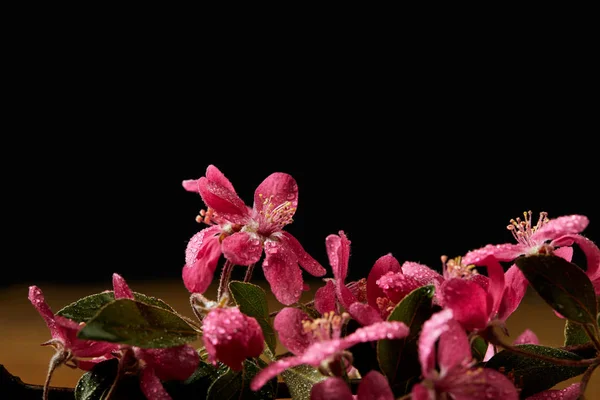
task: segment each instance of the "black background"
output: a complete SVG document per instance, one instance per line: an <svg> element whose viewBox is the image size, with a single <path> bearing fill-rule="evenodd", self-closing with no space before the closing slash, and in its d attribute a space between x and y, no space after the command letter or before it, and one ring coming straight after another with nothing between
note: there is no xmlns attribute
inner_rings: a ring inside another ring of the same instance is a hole
<svg viewBox="0 0 600 400"><path fill-rule="evenodd" d="M180 279L187 240L201 228L193 219L204 205L199 197L182 189L181 180L201 177L209 164L215 164L231 180L240 196L250 205L255 187L272 172L286 172L297 178L300 202L293 224L287 227L322 264L327 265L324 237L344 229L352 242L351 277L363 277L378 257L390 252L401 261L417 261L439 268L441 255L456 256L486 244L512 242L506 224L526 210L547 211L551 217L574 213L587 215L592 222L584 234L597 241L600 237L598 202L598 122L596 74L585 53L576 53L565 43L560 63L554 46L546 55L523 52L502 57L490 50L476 57L468 52L452 54L453 58L412 58L404 54L405 63L392 62L387 53L373 53L360 60L308 57L294 63L291 51L276 63L269 63L246 46L245 57L214 58L163 43L158 50L148 44L141 50L126 41L117 46L54 47L37 36L34 47L19 47L22 56L12 60L4 138L0 149L2 172L2 285L59 282L109 282L113 271L131 279Z"/></svg>

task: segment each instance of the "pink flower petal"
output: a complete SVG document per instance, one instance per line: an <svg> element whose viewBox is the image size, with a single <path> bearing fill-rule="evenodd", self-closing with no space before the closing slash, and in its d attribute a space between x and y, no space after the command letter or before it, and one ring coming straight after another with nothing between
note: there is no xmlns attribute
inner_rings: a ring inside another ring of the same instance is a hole
<svg viewBox="0 0 600 400"><path fill-rule="evenodd" d="M480 265L485 266L487 269L489 279L488 298L492 299L488 304L487 312L489 316L495 316L498 312L504 291L505 287L505 280L503 268L495 258L490 256L485 259L480 261Z"/></svg>
<svg viewBox="0 0 600 400"><path fill-rule="evenodd" d="M467 330L483 329L487 325L489 318L487 303L487 294L477 283L467 280L455 278L446 281L441 287L442 296L444 300L444 305L453 311L455 319Z"/></svg>
<svg viewBox="0 0 600 400"><path fill-rule="evenodd" d="M216 211L221 217L230 222L240 224L244 224L247 218L249 212L247 207L242 200L238 197L236 193L231 191L223 186L204 177L199 179L198 184L200 194L205 204Z"/></svg>
<svg viewBox="0 0 600 400"><path fill-rule="evenodd" d="M569 246L563 246L565 247L561 247L554 250L554 255L555 255L564 259L567 261L571 262L572 261L573 253L573 247Z"/></svg>
<svg viewBox="0 0 600 400"><path fill-rule="evenodd" d="M415 384L412 389L411 394L411 399L414 400L436 400L436 396L435 392L429 389L423 385L421 384Z"/></svg>
<svg viewBox="0 0 600 400"><path fill-rule="evenodd" d="M124 298L129 299L134 299L133 294L126 282L118 273L114 273L112 278L114 293L116 299Z"/></svg>
<svg viewBox="0 0 600 400"><path fill-rule="evenodd" d="M186 249L186 264L183 268L182 274L184 283L187 289L193 293L204 293L207 289L212 281L221 253L221 248L218 235L221 229L217 226L213 226L202 230L191 238Z"/></svg>
<svg viewBox="0 0 600 400"><path fill-rule="evenodd" d="M498 312L498 319L504 321L516 310L524 297L528 286L528 281L520 270L515 264L509 268L505 274L505 288Z"/></svg>
<svg viewBox="0 0 600 400"><path fill-rule="evenodd" d="M436 361L436 343L441 334L449 330L449 323L453 318L453 312L449 309L444 310L432 315L430 319L424 323L419 337L418 346L419 359L422 369L422 373L425 378L429 378L434 376Z"/></svg>
<svg viewBox="0 0 600 400"><path fill-rule="evenodd" d="M333 280L327 280L326 284L322 287L317 290L315 294L315 309L322 315L328 312L336 310L336 289Z"/></svg>
<svg viewBox="0 0 600 400"><path fill-rule="evenodd" d="M62 339L63 335L60 329L56 324L54 317L54 314L46 302L43 293L39 287L35 286L29 286L29 292L28 297L30 302L36 309L40 315L44 320L50 332L53 339Z"/></svg>
<svg viewBox="0 0 600 400"><path fill-rule="evenodd" d="M495 346L490 343L488 346L485 354L483 360L485 362L489 361L496 353L496 351Z"/></svg>
<svg viewBox="0 0 600 400"><path fill-rule="evenodd" d="M531 396L527 397L527 400L577 400L581 396L581 392L580 383L576 383L571 385L566 388L559 390L547 390Z"/></svg>
<svg viewBox="0 0 600 400"><path fill-rule="evenodd" d="M156 375L152 367L147 367L143 369L140 378L140 386L141 390L147 399L158 400L172 400L171 396L168 393L163 386L160 380Z"/></svg>
<svg viewBox="0 0 600 400"><path fill-rule="evenodd" d="M528 329L527 329L522 333L521 333L513 343L514 345L525 344L539 344L539 340L536 334L532 331Z"/></svg>
<svg viewBox="0 0 600 400"><path fill-rule="evenodd" d="M302 273L298 265L296 257L287 246L283 245L279 242L268 240L265 243L265 250L266 256L263 265L263 269L265 277L269 283L272 291L278 301L285 305L290 305L298 301L301 295L303 286Z"/></svg>
<svg viewBox="0 0 600 400"><path fill-rule="evenodd" d="M397 272L396 273L388 272L377 280L377 284L384 292L386 296L394 303L398 303L407 295L414 290L422 286L418 281L411 277Z"/></svg>
<svg viewBox="0 0 600 400"><path fill-rule="evenodd" d="M458 369L452 374L448 375L436 384L436 389L441 392L449 393L454 400L487 400L491 399L506 400L518 400L519 398L517 390L511 381L500 372L486 368L478 368L476 369L464 370Z"/></svg>
<svg viewBox="0 0 600 400"><path fill-rule="evenodd" d="M459 323L454 320L449 320L447 323L447 330L440 335L438 347L438 361L440 368L440 374L443 376L446 372L459 365L463 365L472 359L471 347L466 333Z"/></svg>
<svg viewBox="0 0 600 400"><path fill-rule="evenodd" d="M208 165L205 176L208 180L216 183L222 186L232 192L236 193L235 189L231 183L219 169L213 165Z"/></svg>
<svg viewBox="0 0 600 400"><path fill-rule="evenodd" d="M346 311L350 308L350 306L358 301L357 299L349 288L335 279L336 293L340 302Z"/></svg>
<svg viewBox="0 0 600 400"><path fill-rule="evenodd" d="M471 265L469 264L480 265L481 261L485 260L487 257L492 256L499 261L512 261L521 255L527 253L528 249L527 247L521 244L512 244L509 243L505 244L494 245L490 244L482 248L468 252L462 259L463 265Z"/></svg>
<svg viewBox="0 0 600 400"><path fill-rule="evenodd" d="M305 332L303 326L303 321L309 321L312 319L304 312L295 308L283 308L277 315L274 320L274 328L278 333L280 342L291 352L296 355L302 355L308 347L313 341L313 337Z"/></svg>
<svg viewBox="0 0 600 400"><path fill-rule="evenodd" d="M318 367L322 361L341 351L353 346L358 343L378 340L383 339L400 339L408 335L408 329L405 324L398 322L382 322L370 326L357 329L355 332L341 339L337 339L314 343L310 345L302 355L284 358L270 364L264 369L256 375L251 384L251 389L256 391L271 379L287 369L296 366L305 364Z"/></svg>
<svg viewBox="0 0 600 400"><path fill-rule="evenodd" d="M552 219L535 232L531 237L532 240L537 243L541 243L547 240L553 240L565 235L572 234L577 234L583 231L589 223L589 219L582 215L570 215L568 216L564 216Z"/></svg>
<svg viewBox="0 0 600 400"><path fill-rule="evenodd" d="M182 185L186 191L198 193L200 193L199 186L199 179L192 179L188 180L183 180Z"/></svg>
<svg viewBox="0 0 600 400"><path fill-rule="evenodd" d="M384 291L376 284L380 277L389 272L400 273L402 272L402 268L396 258L390 253L379 258L370 270L367 280L367 302L373 307L377 308L377 298L381 298L385 297Z"/></svg>
<svg viewBox="0 0 600 400"><path fill-rule="evenodd" d="M266 205L270 204L273 209L287 202L291 203L292 208L297 208L298 202L298 187L294 178L288 174L278 172L270 175L259 185L255 191L254 198L254 209L258 212L263 211Z"/></svg>
<svg viewBox="0 0 600 400"><path fill-rule="evenodd" d="M280 238L290 247L292 251L296 256L301 267L309 273L314 276L320 277L326 274L326 270L312 257L306 252L298 240L288 232L282 231L279 233L281 234Z"/></svg>
<svg viewBox="0 0 600 400"><path fill-rule="evenodd" d="M580 235L567 235L552 243L554 246L568 246L573 243L577 244L584 253L586 257L586 262L587 266L586 273L591 280L594 281L600 278L600 250L594 242Z"/></svg>
<svg viewBox="0 0 600 400"><path fill-rule="evenodd" d="M350 249L350 242L345 235L343 231L339 231L339 235L329 235L326 239L326 248L330 264L332 267L334 277L339 284L343 285L346 279L349 261Z"/></svg>
<svg viewBox="0 0 600 400"><path fill-rule="evenodd" d="M434 284L441 284L444 280L443 276L436 271L425 265L414 262L407 261L402 264L402 272L406 275L414 279L419 282L422 286Z"/></svg>
<svg viewBox="0 0 600 400"><path fill-rule="evenodd" d="M255 319L244 314L237 308L213 308L203 320L203 338L204 345L209 355L209 361L213 363L220 361L227 365L232 369L237 371L243 369L243 361L249 357L258 357L262 352L264 344L264 338L259 326Z"/></svg>
<svg viewBox="0 0 600 400"><path fill-rule="evenodd" d="M55 322L58 328L61 330L62 340L66 348L70 350L75 357L80 357L84 358L93 357L101 357L106 355L110 355L111 351L115 350L118 346L113 343L102 342L90 340L84 340L77 338L77 333L83 326L72 320L59 316L55 316Z"/></svg>
<svg viewBox="0 0 600 400"><path fill-rule="evenodd" d="M221 243L221 251L226 258L234 264L244 266L248 266L258 262L262 254L262 244L258 236L254 233L242 232L238 232L225 238Z"/></svg>
<svg viewBox="0 0 600 400"><path fill-rule="evenodd" d="M372 325L379 322L384 322L378 310L367 304L356 302L350 306L348 310L349 314L362 326L367 326Z"/></svg>
<svg viewBox="0 0 600 400"><path fill-rule="evenodd" d="M387 379L380 373L376 371L371 371L362 378L358 388L357 395L357 400L394 400L395 398L391 390Z"/></svg>
<svg viewBox="0 0 600 400"><path fill-rule="evenodd" d="M353 400L354 398L347 384L341 378L333 377L325 380L314 385L311 391L311 400Z"/></svg>
<svg viewBox="0 0 600 400"><path fill-rule="evenodd" d="M150 349L142 349L134 346L134 352L137 359L142 360L149 366L153 368L156 375L162 380L184 380L191 376L198 366L200 359L198 354L194 348L188 345L184 345L170 348Z"/></svg>

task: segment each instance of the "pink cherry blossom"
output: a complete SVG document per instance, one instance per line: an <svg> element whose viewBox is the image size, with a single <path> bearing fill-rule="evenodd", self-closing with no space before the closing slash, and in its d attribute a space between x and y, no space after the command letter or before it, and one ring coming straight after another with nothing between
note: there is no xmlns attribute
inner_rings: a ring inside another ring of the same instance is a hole
<svg viewBox="0 0 600 400"><path fill-rule="evenodd" d="M299 313L289 312L282 317L281 322L290 321L294 326L288 327L286 331L279 330L280 339L290 347L296 355L278 360L270 364L258 374L251 383L251 389L256 391L272 378L289 368L304 364L316 367L344 357L343 352L347 349L359 343L387 339L399 339L407 336L409 331L405 324L398 322L381 322L358 329L353 333L341 338L341 329L345 320L349 316L330 314L326 315L322 318L311 320L307 315L305 320ZM302 321L304 330L312 332L315 338L304 338L298 332L298 321ZM276 323L279 328L285 324Z"/></svg>
<svg viewBox="0 0 600 400"><path fill-rule="evenodd" d="M559 217L551 220L547 218L547 213L542 212L536 226L532 222L532 212L524 212L524 219L515 218L508 227L517 242L516 244L509 243L495 245L489 244L482 248L474 250L466 254L463 260L469 264L480 265L480 262L491 255L499 261L512 261L518 257L539 254L556 254L570 261L571 259L572 251L564 248L577 244L585 254L587 261L587 269L586 273L594 285L596 294L600 294L600 249L590 240L579 234L587 227L589 222L588 218L582 215L572 215ZM559 253L560 249L564 252Z"/></svg>
<svg viewBox="0 0 600 400"><path fill-rule="evenodd" d="M264 348L264 339L262 331L256 319L245 315L236 307L232 308L223 308L217 307L210 311L203 321L203 339L204 345L209 355L209 361L216 365L216 361L221 361L232 369L237 371L242 369L244 360L249 357L259 357Z"/></svg>
<svg viewBox="0 0 600 400"><path fill-rule="evenodd" d="M29 300L44 320L50 331L52 339L46 343L55 347L59 352L63 352L65 357L64 362L72 361L77 367L87 370L91 369L96 363L100 362L112 357L111 352L117 348L115 344L104 342L78 339L77 336L78 331L83 328L83 324L79 324L69 319L55 315L47 304L41 290L36 286L29 287ZM87 360L80 360L83 358Z"/></svg>
<svg viewBox="0 0 600 400"><path fill-rule="evenodd" d="M172 399L160 382L166 380L184 380L193 374L198 366L200 359L198 354L194 348L188 345L184 345L168 348L146 349L133 346L121 345L122 356L121 365L138 365L140 369L140 387L145 396L150 400L167 400ZM113 277L113 288L116 299L124 298L129 299L134 299L133 293L125 281L120 275L115 273Z"/></svg>
<svg viewBox="0 0 600 400"><path fill-rule="evenodd" d="M447 309L433 315L429 320L424 323L418 342L419 355L424 381L413 386L412 393L412 398L416 400L436 399L445 394L451 398L469 399L474 398L518 400L518 393L512 382L501 373L491 369L474 367L468 338L465 331L458 322L454 320L452 310Z"/></svg>
<svg viewBox="0 0 600 400"><path fill-rule="evenodd" d="M348 386L343 379L336 377L332 377L314 385L311 391L311 400L394 400L394 396L387 380L382 374L376 371L369 371L361 380L357 391L357 395L353 396Z"/></svg>
<svg viewBox="0 0 600 400"><path fill-rule="evenodd" d="M267 177L256 189L252 208L246 206L236 193L232 184L214 165L207 167L206 176L193 180L184 181L183 185L186 190L199 193L208 208L206 212L202 211L198 220L212 226L201 231L190 240L186 252L186 263L182 273L185 284L189 291L202 294L208 287L212 279L221 253L233 264L249 266L259 261L264 249L265 257L263 264L264 273L277 300L286 305L294 304L300 297L303 287L302 275L299 265L315 277L325 275L325 269L305 251L297 239L282 229L291 222L298 203L298 188L296 182L290 175L283 173L274 173Z"/></svg>

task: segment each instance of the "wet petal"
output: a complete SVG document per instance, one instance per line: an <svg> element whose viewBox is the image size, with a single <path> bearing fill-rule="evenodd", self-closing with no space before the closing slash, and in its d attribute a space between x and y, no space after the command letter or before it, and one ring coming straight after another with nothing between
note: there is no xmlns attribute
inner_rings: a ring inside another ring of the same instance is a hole
<svg viewBox="0 0 600 400"><path fill-rule="evenodd" d="M512 261L521 255L526 254L529 248L521 244L512 244L508 243L496 245L489 244L485 247L468 252L462 259L463 265L471 265L469 264L480 265L481 261L485 260L487 257L492 256L499 261Z"/></svg>
<svg viewBox="0 0 600 400"><path fill-rule="evenodd" d="M505 287L505 280L503 268L497 260L493 257L490 256L485 259L480 261L480 265L486 266L489 280L488 297L492 302L488 301L488 306L487 308L488 316L495 316L498 312L504 291Z"/></svg>
<svg viewBox="0 0 600 400"><path fill-rule="evenodd" d="M272 210L285 203L289 202L292 208L296 210L298 203L298 187L294 178L288 174L278 172L270 175L259 185L255 191L254 198L254 209L258 212ZM265 209L269 206L270 210Z"/></svg>
<svg viewBox="0 0 600 400"><path fill-rule="evenodd" d="M212 281L221 253L221 247L218 236L220 232L220 228L216 226L202 230L192 237L189 242L186 251L186 264L183 268L182 274L184 283L187 289L193 293L204 293L207 289Z"/></svg>
<svg viewBox="0 0 600 400"><path fill-rule="evenodd" d="M547 240L553 240L565 235L573 234L577 234L583 231L589 223L589 219L585 216L581 215L571 215L567 216L564 216L552 219L535 232L530 238L537 243L541 243Z"/></svg>
<svg viewBox="0 0 600 400"><path fill-rule="evenodd" d="M325 314L326 312L335 311L336 309L336 289L333 280L327 280L326 284L322 287L317 290L315 294L315 309L321 314Z"/></svg>
<svg viewBox="0 0 600 400"><path fill-rule="evenodd" d="M137 359L144 360L146 364L154 369L156 375L162 380L184 380L191 376L198 366L200 360L198 354L194 348L188 345L183 345L170 348L144 349L134 347L134 351Z"/></svg>
<svg viewBox="0 0 600 400"><path fill-rule="evenodd" d="M449 329L449 323L453 318L453 312L449 309L444 310L432 315L430 319L424 323L419 337L418 346L419 359L422 369L422 373L425 378L430 378L435 369L436 361L436 348L435 344L440 336Z"/></svg>
<svg viewBox="0 0 600 400"><path fill-rule="evenodd" d="M303 286L302 273L296 259L295 255L291 252L287 246L283 245L279 242L267 240L265 243L265 250L266 256L263 265L263 269L265 277L269 283L272 291L278 301L285 305L290 305L298 301L301 295Z"/></svg>
<svg viewBox="0 0 600 400"><path fill-rule="evenodd" d="M343 379L336 377L332 377L314 385L311 391L311 400L353 400L354 398L348 386Z"/></svg>
<svg viewBox="0 0 600 400"><path fill-rule="evenodd" d="M334 277L340 285L344 284L347 274L350 251L350 242L345 235L343 231L339 231L339 235L329 235L326 239L326 248L330 264L332 268Z"/></svg>
<svg viewBox="0 0 600 400"><path fill-rule="evenodd" d="M573 248L570 246L563 246L565 247L561 247L554 250L554 255L558 256L570 262L572 261L573 253Z"/></svg>
<svg viewBox="0 0 600 400"><path fill-rule="evenodd" d="M156 375L154 370L150 367L145 367L142 371L140 378L140 387L143 393L147 399L158 400L172 400L171 396L167 392L163 386L160 380Z"/></svg>
<svg viewBox="0 0 600 400"><path fill-rule="evenodd" d="M487 293L476 283L471 281L455 278L444 282L441 287L442 296L444 300L444 305L453 311L455 319L467 330L482 329L486 327L489 317L487 303Z"/></svg>
<svg viewBox="0 0 600 400"><path fill-rule="evenodd" d="M236 193L231 191L223 186L204 177L199 179L198 184L200 194L205 204L216 211L221 217L230 222L239 224L243 224L247 219L248 209L244 202L238 197Z"/></svg>
<svg viewBox="0 0 600 400"><path fill-rule="evenodd" d="M536 334L532 331L528 329L527 329L522 333L521 333L513 343L514 345L525 344L539 344L539 340Z"/></svg>
<svg viewBox="0 0 600 400"><path fill-rule="evenodd" d="M425 265L414 262L407 261L402 264L402 272L406 275L420 282L422 286L427 285L435 284L436 283L441 284L444 280L443 276L436 271Z"/></svg>
<svg viewBox="0 0 600 400"><path fill-rule="evenodd" d="M498 313L498 319L505 321L518 307L525 295L528 285L528 281L520 270L515 264L509 268L505 274L505 290L500 305Z"/></svg>
<svg viewBox="0 0 600 400"><path fill-rule="evenodd" d="M394 396L391 390L387 379L380 373L373 370L366 374L361 380L357 393L357 400L394 400Z"/></svg>
<svg viewBox="0 0 600 400"><path fill-rule="evenodd" d="M367 304L356 302L349 307L348 312L360 325L364 326L368 326L380 322L384 322L378 310Z"/></svg>
<svg viewBox="0 0 600 400"><path fill-rule="evenodd" d="M312 319L304 312L295 308L283 308L277 315L274 320L274 327L278 334L280 342L291 352L296 355L302 355L308 347L313 341L313 338L304 331L303 324L304 321L309 321Z"/></svg>
<svg viewBox="0 0 600 400"><path fill-rule="evenodd" d="M353 333L341 339L340 348L341 350L346 349L360 343L380 340L383 339L401 339L408 335L409 331L408 327L403 323L394 321L390 323L386 321L372 324L358 329Z"/></svg>
<svg viewBox="0 0 600 400"><path fill-rule="evenodd" d="M199 187L198 182L199 184L199 179L192 179L188 180L184 180L182 183L182 187L183 185L184 189L190 192L200 193Z"/></svg>
<svg viewBox="0 0 600 400"><path fill-rule="evenodd" d="M84 340L77 338L77 333L83 326L74 321L61 316L55 316L55 320L56 326L60 329L65 347L69 349L75 357L80 357L84 358L93 357L101 357L109 354L114 350L119 346L113 343L103 342L88 340Z"/></svg>
<svg viewBox="0 0 600 400"><path fill-rule="evenodd" d="M56 324L55 320L54 315L50 308L47 304L44 297L43 293L39 287L35 286L30 286L29 291L28 298L31 303L36 309L40 315L44 320L47 326L50 331L52 338L57 339L62 339L63 335L60 329Z"/></svg>
<svg viewBox="0 0 600 400"><path fill-rule="evenodd" d="M554 246L568 246L574 243L578 245L585 255L587 267L586 272L590 280L594 281L600 279L600 250L596 244L591 240L580 235L567 235L552 243Z"/></svg>
<svg viewBox="0 0 600 400"><path fill-rule="evenodd" d="M531 396L527 397L527 400L577 400L582 395L579 382L571 385L566 388L559 390L547 390Z"/></svg>
<svg viewBox="0 0 600 400"><path fill-rule="evenodd" d="M454 320L449 320L447 323L447 330L440 335L438 347L438 361L441 370L440 374L443 376L448 371L456 366L464 364L472 359L471 347L466 333L459 323Z"/></svg>
<svg viewBox="0 0 600 400"><path fill-rule="evenodd" d="M235 189L231 183L219 169L213 165L208 165L205 176L208 180L216 183L224 187L230 191L236 193Z"/></svg>
<svg viewBox="0 0 600 400"><path fill-rule="evenodd" d="M114 273L112 279L114 294L116 299L125 298L130 299L134 299L133 294L126 282L118 273Z"/></svg>
<svg viewBox="0 0 600 400"><path fill-rule="evenodd" d="M435 386L441 391L451 394L455 400L488 400L492 399L505 400L518 400L519 398L517 390L511 381L501 373L492 369L483 368L464 370L458 369L454 373L447 376Z"/></svg>
<svg viewBox="0 0 600 400"><path fill-rule="evenodd" d="M379 258L370 270L367 280L367 302L373 307L377 308L377 298L385 297L384 291L378 286L377 281L382 276L389 272L398 273L402 273L402 269L396 258L390 253Z"/></svg>
<svg viewBox="0 0 600 400"><path fill-rule="evenodd" d="M384 291L386 297L388 297L393 303L398 303L407 295L414 290L422 286L420 282L409 276L399 273L388 272L376 281L377 285Z"/></svg>
<svg viewBox="0 0 600 400"><path fill-rule="evenodd" d="M311 256L306 252L298 240L288 232L284 231L281 231L281 239L284 240L294 253L296 256L301 267L309 273L314 276L320 277L326 274L326 270Z"/></svg>
<svg viewBox="0 0 600 400"><path fill-rule="evenodd" d="M248 266L258 262L262 254L262 244L258 236L254 233L242 232L238 232L225 238L221 244L221 250L224 256L235 265Z"/></svg>

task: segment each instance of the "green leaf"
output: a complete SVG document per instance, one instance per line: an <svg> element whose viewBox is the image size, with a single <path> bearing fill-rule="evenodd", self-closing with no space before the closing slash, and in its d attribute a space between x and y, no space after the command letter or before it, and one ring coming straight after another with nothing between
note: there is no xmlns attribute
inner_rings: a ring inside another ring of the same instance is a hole
<svg viewBox="0 0 600 400"><path fill-rule="evenodd" d="M282 376L287 385L289 392L294 400L310 400L310 393L314 385L328 378L319 372L319 371L312 367L307 365L301 365L296 367L290 368L283 372Z"/></svg>
<svg viewBox="0 0 600 400"><path fill-rule="evenodd" d="M197 340L197 333L189 324L172 312L167 310L128 299L118 299L104 306L79 332L77 336L82 339L88 339L127 344L145 348L163 348L176 346Z"/></svg>
<svg viewBox="0 0 600 400"><path fill-rule="evenodd" d="M100 309L109 303L115 300L114 293L112 290L99 293L84 297L64 307L55 314L65 317L78 322L86 322L95 316ZM168 304L157 298L145 295L141 293L134 292L134 297L137 301L171 311L174 311Z"/></svg>
<svg viewBox="0 0 600 400"><path fill-rule="evenodd" d="M231 281L229 284L229 289L236 303L239 307L241 312L248 316L255 318L261 327L265 341L272 352L275 352L276 344L276 339L274 331L270 321L269 313L265 291L260 287L253 284L237 281Z"/></svg>
<svg viewBox="0 0 600 400"><path fill-rule="evenodd" d="M530 284L547 303L559 313L568 319L582 323L595 323L597 312L596 296L591 282L583 270L576 265L554 255L536 255L520 257L516 261L517 265L528 280Z"/></svg>
<svg viewBox="0 0 600 400"><path fill-rule="evenodd" d="M434 286L428 285L414 290L397 304L390 314L387 320L403 322L409 327L410 333L406 338L398 340L391 340L385 339L377 342L377 356L381 369L388 378L395 395L403 395L408 388L407 382L422 373L418 357L418 339L423 323L429 319L433 313L432 306L432 299L435 291Z"/></svg>
<svg viewBox="0 0 600 400"><path fill-rule="evenodd" d="M481 336L477 336L472 340L471 344L471 348L472 354L475 359L480 362L483 361L484 358L488 348L488 343Z"/></svg>
<svg viewBox="0 0 600 400"><path fill-rule="evenodd" d="M242 399L267 400L276 398L277 384L277 378L273 378L259 390L255 392L250 389L250 382L266 364L257 358L253 360L245 360L243 371L235 371L228 369L216 379L213 382L210 386L206 398L208 400L223 400Z"/></svg>
<svg viewBox="0 0 600 400"><path fill-rule="evenodd" d="M92 369L92 370L82 375L77 384L74 391L74 396L76 400L100 400L105 398L116 379L118 371L118 367L119 361L116 359L111 359L97 364Z"/></svg>
<svg viewBox="0 0 600 400"><path fill-rule="evenodd" d="M582 324L581 324L568 320L565 322L564 335L565 339L564 344L566 346L580 345L585 344L590 342L590 339L585 330Z"/></svg>
<svg viewBox="0 0 600 400"><path fill-rule="evenodd" d="M586 371L586 367L574 367L557 365L550 362L537 359L514 353L507 350L503 350L490 359L486 364L486 367L495 369L509 376L514 377L514 382L522 389L521 396L526 397L551 388L556 384L570 378L580 375ZM516 347L522 350L548 357L566 360L580 360L581 358L576 354L555 348L537 345L517 345Z"/></svg>

